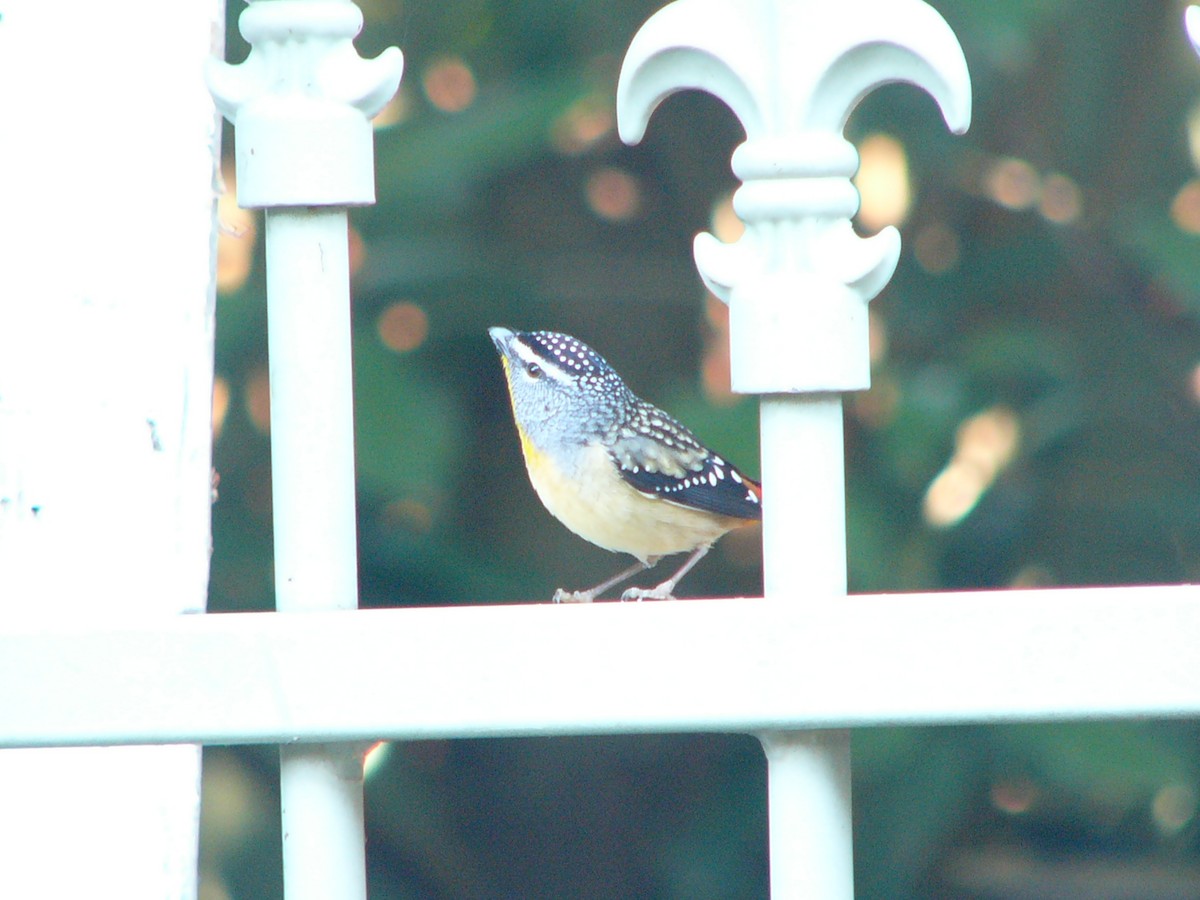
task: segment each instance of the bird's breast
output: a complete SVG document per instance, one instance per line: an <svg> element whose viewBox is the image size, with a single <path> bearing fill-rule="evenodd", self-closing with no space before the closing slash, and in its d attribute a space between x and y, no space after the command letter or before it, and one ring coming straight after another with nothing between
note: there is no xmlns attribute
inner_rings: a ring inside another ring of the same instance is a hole
<svg viewBox="0 0 1200 900"><path fill-rule="evenodd" d="M692 550L711 543L732 527L744 523L697 510L638 492L621 477L607 450L596 442L552 452L543 450L522 433L521 443L531 483L546 509L575 534L607 550L628 553L642 560Z"/></svg>

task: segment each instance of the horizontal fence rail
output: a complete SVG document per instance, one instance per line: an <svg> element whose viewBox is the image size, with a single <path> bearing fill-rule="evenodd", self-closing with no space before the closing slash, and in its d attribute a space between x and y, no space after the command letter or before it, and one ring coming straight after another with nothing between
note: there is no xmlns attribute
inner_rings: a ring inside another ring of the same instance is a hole
<svg viewBox="0 0 1200 900"><path fill-rule="evenodd" d="M806 601L735 599L581 606L545 605L212 615L103 626L56 623L9 625L0 631L0 747L200 742L208 744L567 734L701 731L740 732L927 724L1200 716L1200 670L1193 663L1200 637L1200 590L1188 586L860 596Z"/></svg>

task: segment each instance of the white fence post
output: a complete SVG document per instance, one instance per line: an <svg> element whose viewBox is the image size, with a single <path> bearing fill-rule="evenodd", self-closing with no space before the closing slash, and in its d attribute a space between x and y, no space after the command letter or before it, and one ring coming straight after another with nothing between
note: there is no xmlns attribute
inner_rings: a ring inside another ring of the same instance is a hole
<svg viewBox="0 0 1200 900"><path fill-rule="evenodd" d="M12 0L0 14L0 259L0 621L36 634L48 628L160 623L203 610L207 593L210 538L215 209L220 123L203 83L201 68L223 36L223 4L214 0L183 4L167 13L156 1L71 5L69 9L32 0ZM200 747L180 746L23 750L0 754L0 896L37 899L115 894L134 900L195 897ZM65 665L78 665L68 652L51 655ZM128 707L137 701L127 694L110 699Z"/></svg>
<svg viewBox="0 0 1200 900"><path fill-rule="evenodd" d="M899 235L892 227L867 240L856 237L850 222L859 201L850 179L857 166L857 152L841 135L848 115L864 95L887 81L909 81L932 92L953 130L966 129L970 107L969 77L959 44L944 20L921 0L872 0L835 4L822 0L678 0L652 16L634 38L624 62L617 98L621 135L627 142L639 140L656 105L671 93L684 88L702 88L728 103L746 128L747 140L733 153L733 171L743 182L733 206L748 228L738 243L727 247L705 233L695 240L696 263L708 287L730 305L732 382L735 391L762 394L762 472L764 488L764 585L767 598L828 597L846 592L841 392L869 387L867 303L889 280L899 257ZM769 776L772 895L777 899L853 897L848 732L764 734Z"/></svg>
<svg viewBox="0 0 1200 900"><path fill-rule="evenodd" d="M403 58L394 47L369 62L358 57L351 43L362 27L361 11L347 0L259 0L244 10L238 25L253 49L245 62L235 67L214 60L207 75L221 111L235 124L239 204L266 208L267 267L276 599L279 613L356 608L357 576L350 337L349 270L347 206L374 203L373 136L370 120L398 89ZM285 891L290 900L366 897L362 796L361 749L352 744L281 746L281 792Z"/></svg>

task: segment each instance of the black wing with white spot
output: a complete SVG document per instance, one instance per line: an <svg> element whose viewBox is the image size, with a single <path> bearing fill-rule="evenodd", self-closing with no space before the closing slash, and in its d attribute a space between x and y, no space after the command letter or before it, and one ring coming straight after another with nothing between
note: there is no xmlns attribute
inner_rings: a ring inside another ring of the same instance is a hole
<svg viewBox="0 0 1200 900"><path fill-rule="evenodd" d="M684 426L664 412L643 401L639 403L636 415L621 429L612 447L612 456L623 479L643 494L669 500L678 504L722 515L750 520L761 519L761 487L723 459L705 448Z"/></svg>
<svg viewBox="0 0 1200 900"><path fill-rule="evenodd" d="M637 471L621 468L621 476L635 488L645 494L652 495L686 506L726 516L751 520L761 519L761 489L759 485L743 475L719 457L710 456L698 472L692 472L681 478L659 472L652 472L642 469Z"/></svg>

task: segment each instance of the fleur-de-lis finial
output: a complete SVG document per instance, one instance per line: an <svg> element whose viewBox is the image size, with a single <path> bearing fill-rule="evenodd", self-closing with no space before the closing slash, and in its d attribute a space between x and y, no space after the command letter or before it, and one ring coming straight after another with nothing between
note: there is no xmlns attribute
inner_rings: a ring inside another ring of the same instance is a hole
<svg viewBox="0 0 1200 900"><path fill-rule="evenodd" d="M247 60L235 66L213 58L206 69L207 84L220 111L235 124L239 205L244 207L352 205L375 202L373 136L370 121L397 91L404 61L398 48L390 47L373 60L360 59L351 42L364 25L361 10L348 0L252 0L239 19L239 28L252 48Z"/></svg>
<svg viewBox="0 0 1200 900"><path fill-rule="evenodd" d="M860 0L850 3L821 0L677 0L653 15L636 34L626 55L618 87L617 110L621 137L630 144L641 139L654 108L671 93L690 88L706 90L726 102L745 126L747 140L733 153L732 170L744 182L734 196L734 207L748 228L737 244L725 245L706 232L696 237L694 252L698 268L710 290L731 304L731 328L752 328L767 341L739 358L736 341L733 362L734 388L745 392L858 389L869 384L865 305L889 281L899 257L899 233L890 226L871 238L856 237L849 221L858 208L858 195L850 179L858 165L857 150L841 135L848 116L866 93L888 82L905 81L924 88L935 98L951 130L964 132L970 120L970 79L958 40L937 12L921 0ZM777 366L761 365L765 353L786 352L797 364L781 382ZM819 296L833 282L852 295L833 307Z"/></svg>

